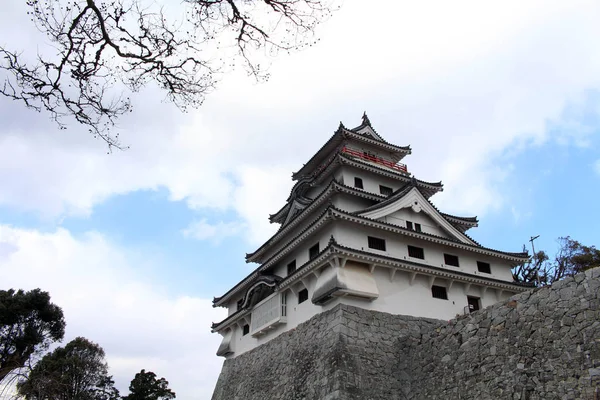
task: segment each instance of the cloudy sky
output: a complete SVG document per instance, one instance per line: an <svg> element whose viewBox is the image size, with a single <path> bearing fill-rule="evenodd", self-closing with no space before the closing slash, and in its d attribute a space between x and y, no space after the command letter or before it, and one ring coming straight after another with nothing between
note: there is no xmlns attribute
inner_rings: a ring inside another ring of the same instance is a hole
<svg viewBox="0 0 600 400"><path fill-rule="evenodd" d="M167 378L180 399L209 399L223 361L214 355L221 337L210 333L210 323L224 317L225 310L211 308L211 297L220 295L256 266L244 263L244 253L254 251L277 227L268 224L267 216L281 207L292 185L290 177L330 136L341 121L355 127L365 109L378 132L391 143L412 146L413 154L404 160L418 179L445 182L445 191L431 199L444 212L479 217L480 227L469 232L485 246L518 252L532 235L541 235L535 244L553 254L557 237L568 235L587 244L600 244L598 199L600 183L600 23L600 4L596 1L397 1L372 1L346 0L341 9L317 31L321 42L305 51L273 59L270 81L258 84L239 70L227 74L199 110L182 114L151 88L134 97L135 112L118 122L122 141L131 149L107 155L105 146L75 126L60 132L47 117L0 97L0 288L46 289L67 314L67 340L80 334L102 345L119 388L125 391L134 374L144 368ZM37 47L22 4L11 4L0 17L0 41Z"/></svg>

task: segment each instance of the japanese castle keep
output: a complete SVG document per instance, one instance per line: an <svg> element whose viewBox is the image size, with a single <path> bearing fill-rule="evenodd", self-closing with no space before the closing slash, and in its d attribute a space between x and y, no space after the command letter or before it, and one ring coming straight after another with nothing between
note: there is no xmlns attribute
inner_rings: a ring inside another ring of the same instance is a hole
<svg viewBox="0 0 600 400"><path fill-rule="evenodd" d="M402 162L412 149L388 143L376 132L365 113L358 128L346 129L342 123L330 139L292 176L295 183L285 205L269 217L270 221L281 225L278 231L258 249L246 256L246 261L259 264L258 268L223 295L214 299L214 306L228 307L228 318L213 324L212 329L224 337L216 355L228 358L235 357L264 343L318 314L341 304L394 314L443 319L491 305L527 289L513 282L511 267L527 260L527 254L506 252L484 247L466 234L469 229L477 226L477 218L450 215L440 212L429 199L443 189L441 182L426 182L415 178Z"/></svg>
<svg viewBox="0 0 600 400"><path fill-rule="evenodd" d="M216 353L225 358L212 400L298 400L543 399L600 399L600 267L535 290L513 283L511 267L527 260L527 254L506 252L484 247L465 233L477 224L476 218L450 215L440 212L429 199L443 188L441 184L417 180L402 162L412 149L389 144L376 132L365 114L360 126L349 130L341 124L331 138L292 176L295 183L285 205L269 218L281 228L265 243L245 258L259 267L214 301L214 306L227 307L230 314L211 328L224 337Z"/></svg>

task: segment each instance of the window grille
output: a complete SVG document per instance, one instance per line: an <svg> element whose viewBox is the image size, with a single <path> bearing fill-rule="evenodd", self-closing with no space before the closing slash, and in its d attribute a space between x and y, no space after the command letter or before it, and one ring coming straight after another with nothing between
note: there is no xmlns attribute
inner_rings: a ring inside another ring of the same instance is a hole
<svg viewBox="0 0 600 400"><path fill-rule="evenodd" d="M431 289L432 293L432 297L440 299L448 300L447 290L446 287L433 285Z"/></svg>
<svg viewBox="0 0 600 400"><path fill-rule="evenodd" d="M409 245L408 248L408 253L410 257L415 258L424 259L424 249L419 247Z"/></svg>
<svg viewBox="0 0 600 400"><path fill-rule="evenodd" d="M459 261L458 256L454 255L446 254L444 254L444 263L447 265L458 267L459 267Z"/></svg>
<svg viewBox="0 0 600 400"><path fill-rule="evenodd" d="M368 236L368 248L384 251L386 251L386 242L384 239Z"/></svg>
<svg viewBox="0 0 600 400"><path fill-rule="evenodd" d="M479 272L491 274L491 267L489 263L485 262L477 261L477 267Z"/></svg>

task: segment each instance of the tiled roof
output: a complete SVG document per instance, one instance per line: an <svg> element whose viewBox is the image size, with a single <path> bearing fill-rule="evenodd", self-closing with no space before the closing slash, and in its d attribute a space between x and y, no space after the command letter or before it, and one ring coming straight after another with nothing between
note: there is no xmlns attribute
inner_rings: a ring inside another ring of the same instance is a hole
<svg viewBox="0 0 600 400"><path fill-rule="evenodd" d="M447 279L451 279L462 278L466 280L476 281L480 281L506 287L526 289L532 287L531 284L516 282L511 282L484 276L470 274L465 272L446 269L431 265L417 262L412 260L401 259L345 246L338 244L332 236L327 246L314 258L301 265L291 274L282 279L278 284L277 288L285 287L295 280L300 276L305 274L308 266L321 264L323 256L328 254L345 253L362 255L373 259L386 260L390 264L402 264L420 270L417 272L426 274L431 273ZM241 310L237 311L220 322L211 324L213 330L217 327L229 321L246 314L249 310Z"/></svg>
<svg viewBox="0 0 600 400"><path fill-rule="evenodd" d="M340 217L350 221L361 222L372 225L376 224L405 235L419 239L423 239L434 242L483 252L493 253L497 256L504 256L515 261L519 260L523 261L528 258L528 252L523 252L517 253L511 252L507 252L485 247L478 244L473 245L461 242L455 239L427 233L414 231L394 224L356 215L339 209L330 204L324 211L300 232L280 248L285 249L292 245L296 240L322 220ZM247 280L258 273L271 267L274 260L282 254L278 252L265 261L250 274L222 296L214 299L212 303L217 303L223 298L244 285L248 284Z"/></svg>
<svg viewBox="0 0 600 400"><path fill-rule="evenodd" d="M294 180L301 178L300 173L307 165L309 165L318 159L324 149L329 148L329 151L333 151L336 147L340 145L343 140L349 137L361 140L376 145L382 145L392 151L406 154L410 154L411 150L410 146L396 146L384 140L366 136L358 133L355 130L360 128L347 129L340 121L340 125L334 133L313 155L306 164L296 172L291 175Z"/></svg>

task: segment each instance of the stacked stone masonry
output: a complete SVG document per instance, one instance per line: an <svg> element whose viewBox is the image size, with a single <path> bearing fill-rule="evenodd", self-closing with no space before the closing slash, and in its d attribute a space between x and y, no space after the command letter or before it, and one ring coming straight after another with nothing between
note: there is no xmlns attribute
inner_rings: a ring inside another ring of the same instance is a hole
<svg viewBox="0 0 600 400"><path fill-rule="evenodd" d="M448 321L426 319L375 312L341 304L315 317L260 347L225 362L212 400L297 399L355 400L362 399L578 399L600 400L600 267L547 287L523 293L480 311Z"/></svg>

